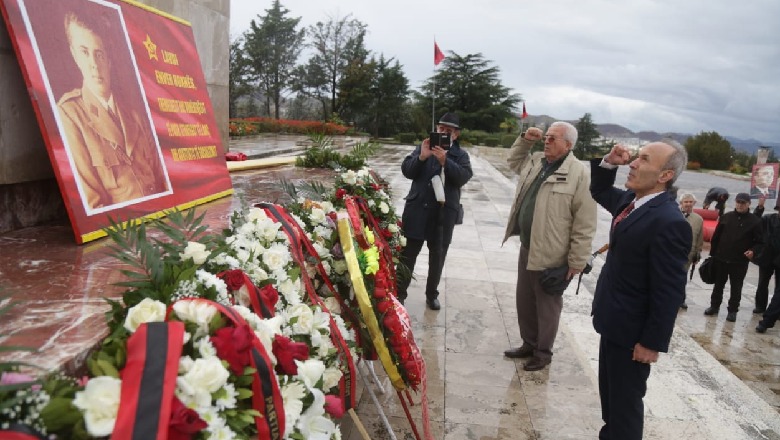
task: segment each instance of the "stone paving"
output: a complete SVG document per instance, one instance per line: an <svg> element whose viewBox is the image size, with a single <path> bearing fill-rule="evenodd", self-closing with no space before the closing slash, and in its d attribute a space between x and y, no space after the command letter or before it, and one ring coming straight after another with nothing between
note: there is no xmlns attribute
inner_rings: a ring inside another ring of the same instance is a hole
<svg viewBox="0 0 780 440"><path fill-rule="evenodd" d="M594 439L601 425L597 384L598 336L592 328L589 314L593 288L604 260L600 256L591 275L584 277L578 296L574 296L575 283L568 289L552 365L540 372L525 372L521 363L503 357L502 350L521 343L516 318L514 295L518 241L514 239L501 246L505 223L514 193L514 182L500 171L503 158L484 149L471 149L475 178L464 187L465 223L456 228L441 286L442 311L427 311L424 302L425 257L421 257L406 305L414 322L415 337L424 352L428 368L428 397L432 407L432 422L436 439ZM744 288L743 307L736 323L726 323L724 314L712 319L702 315L709 301L710 287L695 277L688 286L688 310L680 312L670 351L652 369L646 403L645 439L780 439L780 340L776 331L760 335L753 330L759 317L751 314L757 271L753 265ZM401 175L399 164L412 147L388 146L371 164L390 181L399 213L410 182ZM393 392L380 396L398 439L414 438ZM368 395L364 392L357 412L373 433L372 438L392 438L383 431ZM611 218L600 208L595 247L605 243ZM702 198L707 188L691 184L700 176L692 172L680 181ZM718 182L732 185L737 192L742 181ZM353 440L361 438L352 430L346 438Z"/></svg>

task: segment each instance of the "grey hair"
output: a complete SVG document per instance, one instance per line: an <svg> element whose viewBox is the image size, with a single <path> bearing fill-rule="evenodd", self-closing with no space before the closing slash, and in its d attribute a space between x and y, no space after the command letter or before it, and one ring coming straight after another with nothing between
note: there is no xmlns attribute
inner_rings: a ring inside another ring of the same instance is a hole
<svg viewBox="0 0 780 440"><path fill-rule="evenodd" d="M692 201L697 202L697 199L692 193L686 192L680 195L678 199L679 202L682 202L686 200L694 200Z"/></svg>
<svg viewBox="0 0 780 440"><path fill-rule="evenodd" d="M673 139L669 138L665 138L660 141L661 142L668 145L675 150L662 169L665 170L670 170L674 171L674 175L666 184L666 189L668 190L672 189L674 184L678 178L686 168L688 160L688 156L685 147Z"/></svg>
<svg viewBox="0 0 780 440"><path fill-rule="evenodd" d="M567 122L562 121L558 121L552 123L549 128L558 127L564 127L564 136L563 136L565 140L570 142L572 147L573 148L577 141L578 137L578 133L576 127L571 124Z"/></svg>

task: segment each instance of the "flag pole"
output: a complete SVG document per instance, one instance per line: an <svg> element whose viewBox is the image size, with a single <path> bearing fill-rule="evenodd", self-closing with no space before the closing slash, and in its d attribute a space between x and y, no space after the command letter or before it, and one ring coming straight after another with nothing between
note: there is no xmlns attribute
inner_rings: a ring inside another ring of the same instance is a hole
<svg viewBox="0 0 780 440"><path fill-rule="evenodd" d="M433 79L432 103L432 127L431 132L435 131L435 108L436 86L436 70L437 64L435 60L436 56L435 50L437 46L436 41L434 36L434 56Z"/></svg>

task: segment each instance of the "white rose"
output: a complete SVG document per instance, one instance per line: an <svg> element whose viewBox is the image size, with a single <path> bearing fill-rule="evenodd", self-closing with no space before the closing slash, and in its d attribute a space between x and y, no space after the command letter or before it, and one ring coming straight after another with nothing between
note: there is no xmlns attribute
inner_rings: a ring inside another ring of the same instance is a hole
<svg viewBox="0 0 780 440"><path fill-rule="evenodd" d="M317 208L313 208L309 214L309 218L312 222L312 223L316 225L317 224L324 223L326 220L326 212L321 209Z"/></svg>
<svg viewBox="0 0 780 440"><path fill-rule="evenodd" d="M253 222L256 220L264 220L268 218L264 210L260 208L250 208L246 215L246 220L249 222Z"/></svg>
<svg viewBox="0 0 780 440"><path fill-rule="evenodd" d="M287 245L279 243L275 243L262 254L262 261L272 272L277 270L284 269L291 263L291 256Z"/></svg>
<svg viewBox="0 0 780 440"><path fill-rule="evenodd" d="M318 359L312 359L310 358L303 362L295 360L298 370L297 378L304 382L304 383L311 391L315 391L315 386L322 376L326 368L324 363Z"/></svg>
<svg viewBox="0 0 780 440"><path fill-rule="evenodd" d="M382 201L379 206L380 211L384 214L387 214L389 211L389 207L386 202Z"/></svg>
<svg viewBox="0 0 780 440"><path fill-rule="evenodd" d="M357 174L352 170L350 170L345 173L342 174L342 178L344 182L350 185L355 185L357 182Z"/></svg>
<svg viewBox="0 0 780 440"><path fill-rule="evenodd" d="M405 247L407 242L406 237L402 235L402 236L399 237L399 242L402 247Z"/></svg>
<svg viewBox="0 0 780 440"><path fill-rule="evenodd" d="M121 389L121 380L107 376L100 376L89 380L84 390L76 393L73 404L83 412L86 426L88 433L96 437L103 437L112 434L116 420L120 401Z"/></svg>
<svg viewBox="0 0 780 440"><path fill-rule="evenodd" d="M369 199L367 202L368 206L372 208L376 205L376 203L373 199Z"/></svg>
<svg viewBox="0 0 780 440"><path fill-rule="evenodd" d="M218 311L214 306L202 301L179 301L174 304L173 309L179 319L183 321L188 321L197 324L198 328L195 336L200 336L208 334L208 328L209 324Z"/></svg>
<svg viewBox="0 0 780 440"><path fill-rule="evenodd" d="M148 298L144 298L141 302L129 309L123 326L131 333L134 333L141 324L151 322L161 322L165 320L166 306L164 303Z"/></svg>
<svg viewBox="0 0 780 440"><path fill-rule="evenodd" d="M398 232L399 231L399 227L394 223L392 223L388 225L388 230L394 234Z"/></svg>
<svg viewBox="0 0 780 440"><path fill-rule="evenodd" d="M200 265L204 263L208 257L210 253L206 250L206 246L204 244L196 242L189 242L181 256L182 260L192 259L196 263L194 264Z"/></svg>
<svg viewBox="0 0 780 440"><path fill-rule="evenodd" d="M286 312L288 322L293 322L292 327L294 334L301 334L306 335L312 333L314 326L314 314L310 306L306 304L300 303L288 308Z"/></svg>
<svg viewBox="0 0 780 440"><path fill-rule="evenodd" d="M330 367L325 370L323 374L323 390L327 391L337 386L340 380L343 375L342 371L337 368Z"/></svg>
<svg viewBox="0 0 780 440"><path fill-rule="evenodd" d="M199 388L207 391L210 393L214 393L225 385L230 374L225 368L219 358L214 357L204 358L196 359L188 372L183 377L187 382L195 388Z"/></svg>

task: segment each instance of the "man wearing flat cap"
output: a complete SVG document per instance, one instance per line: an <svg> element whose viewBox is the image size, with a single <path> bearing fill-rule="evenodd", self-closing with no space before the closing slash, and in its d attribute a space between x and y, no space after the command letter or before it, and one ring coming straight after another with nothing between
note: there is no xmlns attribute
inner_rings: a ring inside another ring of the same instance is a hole
<svg viewBox="0 0 780 440"><path fill-rule="evenodd" d="M750 195L746 193L738 193L735 198L736 206L735 210L724 214L720 217L712 237L710 254L713 258L713 271L716 275L712 293L710 306L703 313L708 316L717 315L723 299L723 293L726 282L730 282L730 295L728 304L726 321L735 322L741 298L742 287L748 268L749 262L761 249L763 242L763 233L760 218L750 212Z"/></svg>
<svg viewBox="0 0 780 440"><path fill-rule="evenodd" d="M437 125L437 134L449 134L450 141L431 146L431 139L427 139L403 160L401 167L403 175L413 182L407 195L402 218L402 227L407 243L401 254L401 261L409 270L409 276L401 276L398 283L398 298L403 304L408 294L407 290L410 284L416 260L425 242L429 250L428 273L425 293L427 306L432 310L440 310L438 286L455 225L461 221L463 213L460 203L461 189L471 178L473 174L468 153L461 149L458 142L461 128L458 115L454 113L445 113L440 119Z"/></svg>

